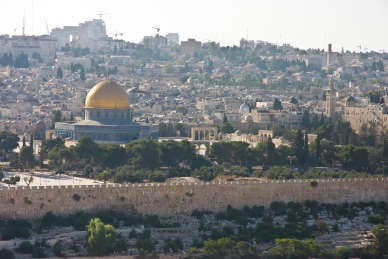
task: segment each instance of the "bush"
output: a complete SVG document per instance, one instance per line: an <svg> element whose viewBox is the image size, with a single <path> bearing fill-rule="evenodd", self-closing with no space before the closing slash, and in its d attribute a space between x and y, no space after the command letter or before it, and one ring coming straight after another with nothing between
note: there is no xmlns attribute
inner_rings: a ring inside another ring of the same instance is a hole
<svg viewBox="0 0 388 259"><path fill-rule="evenodd" d="M366 222L377 225L378 224L384 224L385 220L385 217L379 214L377 215L372 215L368 216L368 221Z"/></svg>
<svg viewBox="0 0 388 259"><path fill-rule="evenodd" d="M317 187L318 186L318 182L316 181L311 181L310 184L312 187Z"/></svg>
<svg viewBox="0 0 388 259"><path fill-rule="evenodd" d="M22 241L24 242L20 243L19 247L15 249L15 252L25 254L31 254L33 250L33 245L28 241Z"/></svg>
<svg viewBox="0 0 388 259"><path fill-rule="evenodd" d="M66 257L63 253L62 249L62 245L61 245L60 241L58 241L54 244L53 249L54 256L55 255L59 257Z"/></svg>
<svg viewBox="0 0 388 259"><path fill-rule="evenodd" d="M24 227L8 227L4 229L2 235L2 240L8 240L16 238L26 238L30 237L30 234L29 229L28 229Z"/></svg>
<svg viewBox="0 0 388 259"><path fill-rule="evenodd" d="M5 259L12 259L14 258L14 254L11 250L3 248L4 249L0 250L0 258Z"/></svg>
<svg viewBox="0 0 388 259"><path fill-rule="evenodd" d="M81 197L79 196L81 195L75 194L74 193L73 198L75 201L79 201Z"/></svg>

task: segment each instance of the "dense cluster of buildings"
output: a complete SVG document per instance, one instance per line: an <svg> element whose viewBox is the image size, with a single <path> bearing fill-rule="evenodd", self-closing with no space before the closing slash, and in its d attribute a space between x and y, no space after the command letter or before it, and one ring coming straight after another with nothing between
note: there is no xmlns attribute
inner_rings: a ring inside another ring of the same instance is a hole
<svg viewBox="0 0 388 259"><path fill-rule="evenodd" d="M85 133L97 141L123 143L139 138L158 138L158 123L170 124L183 123L187 134L191 138L191 128L223 124L226 119L233 126L236 136L220 135L220 139L255 139L258 130L266 131L276 124L295 129L300 128L305 112L309 113L310 121L314 116L323 117L326 122L340 118L350 122L356 131L365 123L372 123L385 130L388 126L388 111L386 105L388 76L386 71L388 60L379 54L367 56L348 52L333 52L330 43L326 52L309 50L304 53L288 44L278 45L262 41L249 41L241 38L240 47L258 53L261 59L268 63L272 62L273 56L264 54L275 51L276 59L299 62L322 69L328 73L324 74L318 70L303 72L296 63L281 70L264 69L252 63L236 64L226 59L210 53L209 49L221 48L219 43L202 43L194 39L179 42L179 34L170 32L166 35L145 36L141 43L133 43L108 36L103 19L96 19L78 25L52 29L50 36L0 36L0 54L11 53L14 58L22 53L29 55L29 68L0 67L1 130L10 130L20 135L33 133L36 138L44 138L50 134L41 133L51 128L51 134L76 140ZM135 57L141 49L155 49L169 57L173 70L167 73L163 70L167 62L153 59L140 67ZM102 106L90 106L89 97L107 77L106 71L112 71L116 71L111 77L107 89L117 89L97 98L106 100ZM263 85L269 88L243 86L247 74L261 75ZM71 67L78 64L86 70L85 80L81 80L79 71L72 71ZM382 99L378 102L371 102L369 92L378 92ZM234 78L235 85L229 86L222 83L226 75ZM60 111L63 122L52 123L55 111ZM127 100L125 107L113 107L121 97ZM89 48L89 52L80 56L74 49ZM286 83L281 89L268 90L281 81ZM281 101L282 109L273 109L274 99ZM212 74L206 71L210 59L213 65ZM32 58L34 53L39 54L39 61ZM60 67L62 72L61 79L57 74ZM309 85L297 88L298 84ZM120 125L119 130L111 125ZM282 138L278 143L287 143ZM351 77L345 81L344 75ZM183 76L188 80L182 81Z"/></svg>

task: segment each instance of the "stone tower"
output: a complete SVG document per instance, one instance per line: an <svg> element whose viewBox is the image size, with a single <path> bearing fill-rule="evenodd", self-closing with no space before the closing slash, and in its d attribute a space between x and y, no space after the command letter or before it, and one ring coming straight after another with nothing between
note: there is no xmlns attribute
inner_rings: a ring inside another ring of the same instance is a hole
<svg viewBox="0 0 388 259"><path fill-rule="evenodd" d="M326 116L333 119L331 120L334 122L335 120L335 115L336 97L336 91L334 88L334 83L333 78L330 78L329 83L328 89L326 89Z"/></svg>

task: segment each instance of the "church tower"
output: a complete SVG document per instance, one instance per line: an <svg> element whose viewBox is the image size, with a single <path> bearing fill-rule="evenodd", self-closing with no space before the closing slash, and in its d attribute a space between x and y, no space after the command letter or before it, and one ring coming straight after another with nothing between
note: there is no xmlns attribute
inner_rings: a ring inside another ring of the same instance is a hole
<svg viewBox="0 0 388 259"><path fill-rule="evenodd" d="M334 88L334 83L333 78L330 78L329 83L328 89L326 91L326 116L332 119L333 123L335 120L335 115L336 97L336 91Z"/></svg>

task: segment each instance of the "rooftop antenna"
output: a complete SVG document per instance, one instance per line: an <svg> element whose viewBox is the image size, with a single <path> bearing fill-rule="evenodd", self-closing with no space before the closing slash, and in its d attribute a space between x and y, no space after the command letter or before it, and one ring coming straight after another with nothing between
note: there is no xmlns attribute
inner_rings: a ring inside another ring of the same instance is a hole
<svg viewBox="0 0 388 259"><path fill-rule="evenodd" d="M34 1L32 0L32 9L31 24L31 33L33 36L33 9Z"/></svg>
<svg viewBox="0 0 388 259"><path fill-rule="evenodd" d="M25 35L25 10L24 12L23 21L22 34L24 37Z"/></svg>
<svg viewBox="0 0 388 259"><path fill-rule="evenodd" d="M17 28L14 28L14 35L16 35L16 32Z"/></svg>
<svg viewBox="0 0 388 259"><path fill-rule="evenodd" d="M49 33L48 23L47 25L47 19L46 21L46 25L47 31L47 35L51 35Z"/></svg>
<svg viewBox="0 0 388 259"><path fill-rule="evenodd" d="M248 30L247 28L246 40L248 41Z"/></svg>

